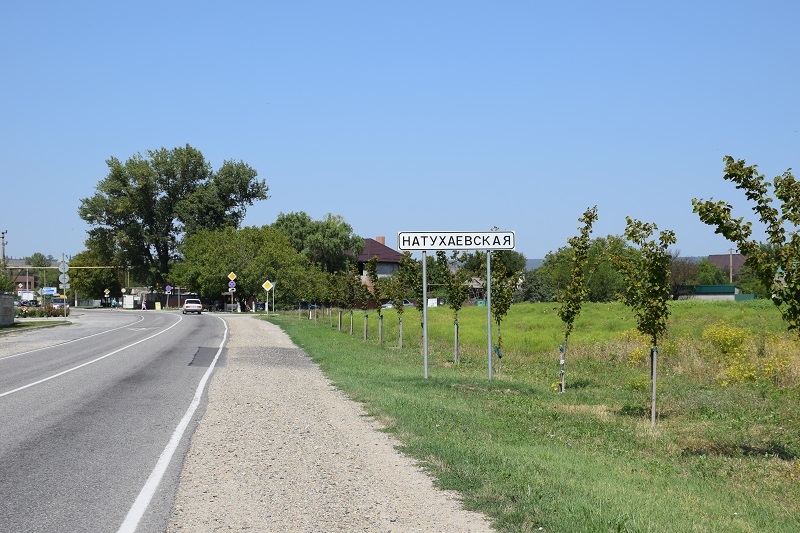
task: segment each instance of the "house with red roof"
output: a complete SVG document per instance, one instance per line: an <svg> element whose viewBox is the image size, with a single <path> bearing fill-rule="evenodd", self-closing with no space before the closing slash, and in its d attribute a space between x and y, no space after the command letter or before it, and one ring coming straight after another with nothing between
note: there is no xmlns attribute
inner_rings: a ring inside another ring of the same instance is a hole
<svg viewBox="0 0 800 533"><path fill-rule="evenodd" d="M357 262L358 268L363 280L366 282L367 275L365 269L366 263L374 257L378 257L377 269L378 277L382 277L391 276L399 270L401 258L404 256L399 252L385 245L385 236L379 236L374 239L370 238L364 238L364 248L357 258Z"/></svg>

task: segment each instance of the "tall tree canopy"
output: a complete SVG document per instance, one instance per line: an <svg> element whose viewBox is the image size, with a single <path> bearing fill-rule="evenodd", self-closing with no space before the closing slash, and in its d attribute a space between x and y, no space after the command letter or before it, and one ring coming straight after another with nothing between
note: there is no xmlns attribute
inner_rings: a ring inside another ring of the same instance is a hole
<svg viewBox="0 0 800 533"><path fill-rule="evenodd" d="M87 244L90 249L101 241L112 241L116 260L128 266L136 277L153 286L163 286L169 277L170 266L178 256L178 247L185 235L190 235L204 229L237 228L245 217L246 207L258 200L267 199L268 188L263 180L258 180L256 171L244 162L226 160L218 171L213 170L200 151L188 145L184 147L146 151L146 156L136 154L123 163L114 156L106 161L109 171L107 176L97 184L95 196L81 200L79 214L91 227Z"/></svg>
<svg viewBox="0 0 800 533"><path fill-rule="evenodd" d="M692 282L693 285L721 285L729 283L729 277L724 270L717 265L709 262L705 257L697 263L697 272Z"/></svg>
<svg viewBox="0 0 800 533"><path fill-rule="evenodd" d="M218 298L222 292L229 291L227 274L233 271L236 275L236 298L243 301L253 298L261 300L266 297L262 284L269 279L274 285L274 298L277 305L290 306L302 299L308 299L314 287L321 284L314 282L317 270L311 267L306 259L296 252L282 233L269 226L257 227L248 226L239 230L229 227L218 230L204 230L186 237L181 248L184 259L176 268L171 282L183 285L203 296Z"/></svg>
<svg viewBox="0 0 800 533"><path fill-rule="evenodd" d="M108 259L112 256L97 245L73 256L70 262L70 267L98 267L96 268L71 268L70 273L70 282L73 289L83 297L101 299L104 295L104 291L108 289L109 293L117 297L121 294L121 289L124 285L124 272L119 269L113 267L113 262Z"/></svg>
<svg viewBox="0 0 800 533"><path fill-rule="evenodd" d="M618 236L609 235L605 237L599 237L592 240L588 250L588 257L584 263L585 273L585 284L588 290L585 298L591 302L614 301L624 290L625 283L613 260L614 257L637 253L624 239ZM536 271L540 283L544 283L549 287L553 294L564 291L572 279L575 250L571 245L560 248L556 251L547 254L542 265Z"/></svg>
<svg viewBox="0 0 800 533"><path fill-rule="evenodd" d="M510 276L525 270L526 258L522 253L511 250L501 250L492 253L492 266L503 264L503 272ZM472 253L466 254L458 261L460 267L470 274L479 277L485 277L486 271L486 252L477 251Z"/></svg>
<svg viewBox="0 0 800 533"><path fill-rule="evenodd" d="M25 258L26 265L37 267L49 267L54 260L52 256L46 256L40 252L36 252L30 256Z"/></svg>
<svg viewBox="0 0 800 533"><path fill-rule="evenodd" d="M347 264L363 250L364 242L362 238L354 234L351 226L340 215L327 214L321 221L314 221L305 211L286 214L280 213L272 226L286 235L293 247L310 261L319 265L327 272L343 271L347 269Z"/></svg>

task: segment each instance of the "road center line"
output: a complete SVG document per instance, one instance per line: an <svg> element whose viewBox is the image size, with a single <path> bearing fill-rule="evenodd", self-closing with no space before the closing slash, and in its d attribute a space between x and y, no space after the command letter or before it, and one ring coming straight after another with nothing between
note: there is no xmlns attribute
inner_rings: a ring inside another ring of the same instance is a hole
<svg viewBox="0 0 800 533"><path fill-rule="evenodd" d="M157 463L144 485L120 527L117 533L134 533L159 485L192 417L200 403L206 384L226 343L228 332L228 326L225 320L219 317L214 317L221 320L225 326L223 337L216 354L209 367L198 384L194 397L189 407L176 428L169 442L161 454Z"/></svg>
<svg viewBox="0 0 800 533"><path fill-rule="evenodd" d="M183 318L179 316L179 320L167 328L155 334L130 344L92 360L42 379L17 388L0 394L0 398L4 397L48 381L102 360L110 356L162 334L168 331L177 325Z"/></svg>

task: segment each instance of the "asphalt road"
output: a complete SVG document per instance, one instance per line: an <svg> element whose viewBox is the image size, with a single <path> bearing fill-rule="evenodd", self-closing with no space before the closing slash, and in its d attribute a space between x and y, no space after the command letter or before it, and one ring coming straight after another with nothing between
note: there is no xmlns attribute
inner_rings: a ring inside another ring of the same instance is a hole
<svg viewBox="0 0 800 533"><path fill-rule="evenodd" d="M223 344L228 332L224 321L213 315L185 315L164 311L75 310L70 325L0 335L0 532L165 531L183 459L192 433L205 409L204 389L217 354L216 366L224 364Z"/></svg>

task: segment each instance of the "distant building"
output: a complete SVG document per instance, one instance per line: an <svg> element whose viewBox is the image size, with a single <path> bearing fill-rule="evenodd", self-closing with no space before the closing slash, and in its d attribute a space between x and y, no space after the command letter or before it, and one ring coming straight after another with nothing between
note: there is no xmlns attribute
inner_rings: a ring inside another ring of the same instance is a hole
<svg viewBox="0 0 800 533"><path fill-rule="evenodd" d="M732 253L728 254L724 254L708 255L708 262L719 267L728 275L730 280L737 278L740 270L744 264L746 259L744 255L737 253Z"/></svg>
<svg viewBox="0 0 800 533"><path fill-rule="evenodd" d="M399 252L385 245L385 236L379 236L375 239L367 238L364 239L364 250L357 256L357 261L359 272L365 282L367 277L365 269L366 263L374 257L378 257L377 269L378 277L384 277L391 276L399 270L401 258L404 256Z"/></svg>
<svg viewBox="0 0 800 533"><path fill-rule="evenodd" d="M754 299L756 295L750 294L743 294L740 288L734 285L699 285L691 287L690 293L679 296L678 300L695 300L718 301L745 301Z"/></svg>

